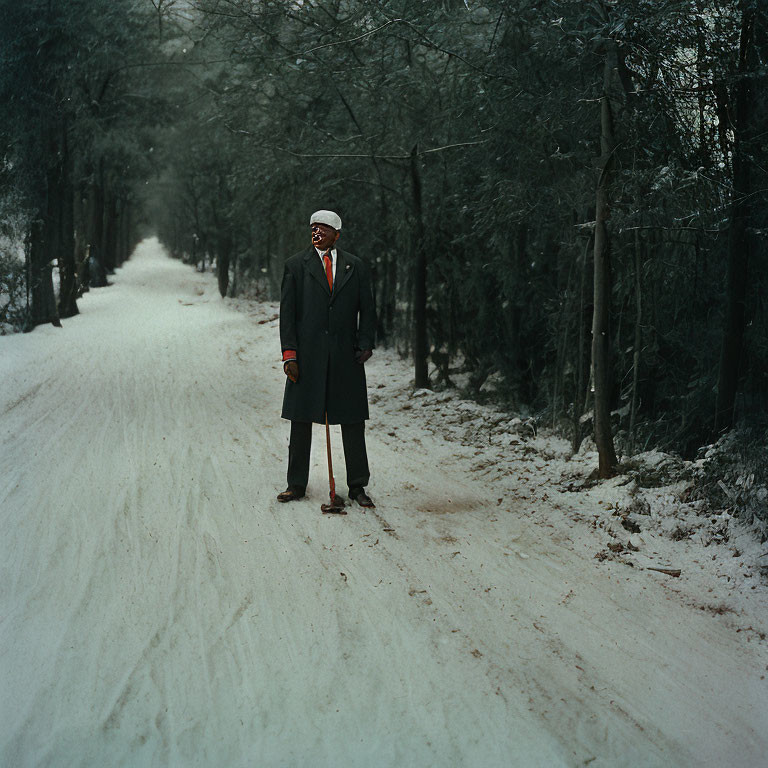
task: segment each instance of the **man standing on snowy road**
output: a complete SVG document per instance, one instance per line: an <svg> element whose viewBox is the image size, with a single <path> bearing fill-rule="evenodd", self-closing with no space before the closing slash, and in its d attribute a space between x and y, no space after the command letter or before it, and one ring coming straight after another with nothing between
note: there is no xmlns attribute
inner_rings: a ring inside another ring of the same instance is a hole
<svg viewBox="0 0 768 768"><path fill-rule="evenodd" d="M334 246L340 236L341 218L332 211L320 210L310 216L311 246L289 258L285 263L280 302L280 336L286 382L281 418L291 420L291 427L286 490L278 495L278 501L287 502L303 497L308 484L312 423L333 424L341 424L349 498L365 507L375 506L364 490L370 479L364 432L365 420L369 417L364 363L371 357L374 341L376 317L368 265L361 259Z"/></svg>

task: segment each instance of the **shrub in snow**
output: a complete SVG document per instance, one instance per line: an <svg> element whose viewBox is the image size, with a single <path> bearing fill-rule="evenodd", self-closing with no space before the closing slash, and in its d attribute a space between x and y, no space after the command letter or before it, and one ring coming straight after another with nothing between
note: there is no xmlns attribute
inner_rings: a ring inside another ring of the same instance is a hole
<svg viewBox="0 0 768 768"><path fill-rule="evenodd" d="M703 449L703 457L696 462L696 495L715 509L728 509L748 524L754 524L764 542L768 537L768 426L761 424L740 427L729 432L712 445Z"/></svg>
<svg viewBox="0 0 768 768"><path fill-rule="evenodd" d="M647 488L664 486L689 478L689 471L684 461L677 455L654 450L637 454L625 461L623 465L625 470L636 482L638 486Z"/></svg>
<svg viewBox="0 0 768 768"><path fill-rule="evenodd" d="M28 216L22 209L21 201L15 193L4 189L4 194L0 195L0 335L23 330L26 319L26 294L24 252L24 240L29 224Z"/></svg>
<svg viewBox="0 0 768 768"><path fill-rule="evenodd" d="M0 246L0 335L21 331L24 325L25 318L26 296L24 278L24 264L16 255L5 248Z"/></svg>

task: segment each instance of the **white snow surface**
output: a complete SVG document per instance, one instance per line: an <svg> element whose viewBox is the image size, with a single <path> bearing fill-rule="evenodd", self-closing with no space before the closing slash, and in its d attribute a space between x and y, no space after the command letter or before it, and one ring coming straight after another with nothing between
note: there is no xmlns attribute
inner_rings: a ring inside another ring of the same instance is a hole
<svg viewBox="0 0 768 768"><path fill-rule="evenodd" d="M768 592L760 558L767 547L729 520L730 537L667 535L682 520L693 531L702 515L681 499L682 485L651 492L626 488L626 477L578 488L597 462L589 450L570 458L565 441L536 431L529 421L460 399L455 392L412 391L410 367L392 352L377 349L367 367L372 416L367 429L375 511L349 506L347 517L320 514L328 492L323 429L316 427L309 495L299 502L279 505L274 496L284 488L289 424L279 418L283 386L276 304L220 299L214 278L168 258L156 240L146 240L114 277L113 287L89 291L79 302L81 315L27 334L0 338L0 766L550 766L763 766L768 754ZM332 430L337 485L345 489L339 427ZM621 527L626 518L641 522L637 533ZM677 578L648 567L680 568Z"/></svg>

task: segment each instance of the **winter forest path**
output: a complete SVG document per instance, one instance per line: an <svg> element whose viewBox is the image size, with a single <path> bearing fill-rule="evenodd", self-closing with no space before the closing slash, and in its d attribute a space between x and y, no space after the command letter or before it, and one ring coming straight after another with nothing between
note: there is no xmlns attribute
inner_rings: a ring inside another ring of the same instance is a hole
<svg viewBox="0 0 768 768"><path fill-rule="evenodd" d="M284 483L288 427L279 417L283 381L276 324L267 308L260 323L218 298L213 278L167 258L156 241L145 241L116 276L114 286L85 295L78 318L0 341L0 764L10 766L478 766L757 766L768 751L765 687L753 672L757 661L708 616L666 598L657 585L617 579L538 522L501 512L449 442L425 432L418 450L382 436L390 431L375 414L368 430L375 512L350 507L347 517L323 517L318 509L327 494L322 433L316 430L309 498L284 506L274 500ZM371 388L388 357L377 352L368 367ZM340 442L336 432L335 461L339 486L344 488Z"/></svg>

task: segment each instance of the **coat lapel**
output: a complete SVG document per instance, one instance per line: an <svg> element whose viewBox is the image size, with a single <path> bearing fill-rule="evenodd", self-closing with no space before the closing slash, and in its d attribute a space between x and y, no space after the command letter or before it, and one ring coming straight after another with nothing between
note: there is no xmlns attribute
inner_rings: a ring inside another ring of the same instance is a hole
<svg viewBox="0 0 768 768"><path fill-rule="evenodd" d="M323 269L321 261L314 246L311 246L305 256L305 266L311 276L319 282L326 294L330 296L330 290L325 272Z"/></svg>
<svg viewBox="0 0 768 768"><path fill-rule="evenodd" d="M335 299L338 294L348 281L354 271L354 266L348 262L341 250L337 249L336 271L332 301Z"/></svg>

